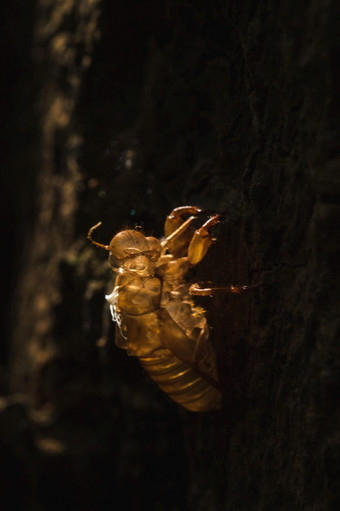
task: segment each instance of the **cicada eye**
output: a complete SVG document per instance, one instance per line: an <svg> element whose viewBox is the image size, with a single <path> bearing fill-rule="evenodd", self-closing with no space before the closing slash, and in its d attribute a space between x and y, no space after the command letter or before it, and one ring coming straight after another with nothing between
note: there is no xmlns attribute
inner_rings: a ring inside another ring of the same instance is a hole
<svg viewBox="0 0 340 511"><path fill-rule="evenodd" d="M111 252L109 255L108 262L109 262L109 266L113 267L117 266L117 260Z"/></svg>

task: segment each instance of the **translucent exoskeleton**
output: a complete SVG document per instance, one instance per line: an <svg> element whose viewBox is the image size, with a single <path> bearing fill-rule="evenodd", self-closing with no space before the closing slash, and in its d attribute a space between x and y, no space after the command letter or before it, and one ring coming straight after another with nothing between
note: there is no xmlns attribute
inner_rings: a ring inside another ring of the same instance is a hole
<svg viewBox="0 0 340 511"><path fill-rule="evenodd" d="M219 221L219 215L211 215L201 227L195 230L192 224L202 213L198 207L185 206L174 209L165 221L165 236L160 240L153 237L147 237L137 230L124 230L115 235L108 246L92 240L92 233L101 223L96 225L89 230L88 237L92 243L110 252L118 264L117 268L110 265L117 274L114 288L111 294L106 296L110 306L113 321L117 323L119 333L116 343L120 348L126 349L129 355L136 356L149 375L170 398L187 409L193 411L206 411L221 408L222 393L217 374L214 349L209 340L209 329L204 310L194 304L192 295L211 295L218 291L239 293L255 286L228 286L224 288L202 288L197 284L185 283L185 276L189 269L199 263L205 256L213 240L211 230Z"/></svg>

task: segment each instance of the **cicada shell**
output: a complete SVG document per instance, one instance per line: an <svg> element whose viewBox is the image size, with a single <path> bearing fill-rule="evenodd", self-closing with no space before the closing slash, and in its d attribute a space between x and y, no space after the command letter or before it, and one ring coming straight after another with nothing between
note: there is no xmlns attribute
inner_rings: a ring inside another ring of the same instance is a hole
<svg viewBox="0 0 340 511"><path fill-rule="evenodd" d="M218 215L213 215L198 229L193 229L193 223L202 213L199 208L191 206L177 207L165 220L165 236L160 240L153 237L147 237L137 230L124 230L115 235L108 246L92 240L92 232L100 223L90 229L88 236L92 243L108 251L118 265L110 267L117 275L114 288L111 294L106 296L110 306L113 321L117 323L119 333L116 344L127 351L129 355L137 357L149 375L171 399L191 411L206 411L221 408L222 394L216 367L216 358L214 350L209 339L209 329L204 310L194 304L193 295L211 295L216 289L202 288L196 284L187 284L185 277L189 269L199 263L204 257L213 241L211 230L219 221ZM220 289L235 293L245 290L248 286L230 286Z"/></svg>

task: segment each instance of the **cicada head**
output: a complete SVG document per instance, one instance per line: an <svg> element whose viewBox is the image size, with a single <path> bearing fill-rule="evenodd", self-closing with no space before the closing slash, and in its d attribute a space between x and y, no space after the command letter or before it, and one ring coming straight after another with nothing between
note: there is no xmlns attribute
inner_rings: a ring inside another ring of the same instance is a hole
<svg viewBox="0 0 340 511"><path fill-rule="evenodd" d="M88 237L93 244L110 252L113 257L120 262L126 259L142 255L153 261L159 257L161 246L158 239L151 237L146 237L140 232L136 230L125 230L120 232L114 236L109 245L104 245L92 239L92 231L101 225L101 221L89 230Z"/></svg>
<svg viewBox="0 0 340 511"><path fill-rule="evenodd" d="M155 238L148 238L138 231L134 230L126 230L120 232L114 236L109 245L110 254L117 260L124 272L125 271L133 272L141 276L146 276L153 275L154 273L155 260L159 257L160 249L160 242Z"/></svg>
<svg viewBox="0 0 340 511"><path fill-rule="evenodd" d="M120 232L114 236L109 245L109 250L116 259L120 260L138 255L149 252L149 245L147 239L143 234L138 231L132 230L126 230Z"/></svg>

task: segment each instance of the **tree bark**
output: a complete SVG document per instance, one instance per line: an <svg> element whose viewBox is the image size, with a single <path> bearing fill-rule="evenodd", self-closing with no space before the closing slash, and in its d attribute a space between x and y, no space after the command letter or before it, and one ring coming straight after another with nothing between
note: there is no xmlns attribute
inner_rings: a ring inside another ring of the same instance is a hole
<svg viewBox="0 0 340 511"><path fill-rule="evenodd" d="M144 510L339 510L337 479L339 475L338 400L339 262L340 186L337 170L335 110L336 5L328 0L295 3L233 2L130 1L117 5L109 0L49 1L25 2L19 21L14 10L3 14L16 59L7 58L7 152L4 183L6 212L4 237L6 252L2 267L8 269L4 282L6 340L1 351L1 462L6 472L3 489L18 509L125 509ZM149 381L136 361L114 346L114 332L103 296L113 288L105 254L88 244L85 233L100 220L104 223L96 236L106 245L121 228L140 226L147 235L162 236L165 217L176 206L193 205L223 214L216 242L191 276L194 281L211 281L215 285L263 283L248 294L196 299L207 312L221 380L226 396L222 412L196 414L179 409ZM20 37L12 35L18 25Z"/></svg>

